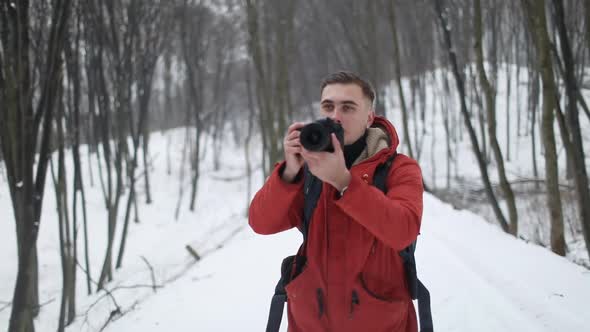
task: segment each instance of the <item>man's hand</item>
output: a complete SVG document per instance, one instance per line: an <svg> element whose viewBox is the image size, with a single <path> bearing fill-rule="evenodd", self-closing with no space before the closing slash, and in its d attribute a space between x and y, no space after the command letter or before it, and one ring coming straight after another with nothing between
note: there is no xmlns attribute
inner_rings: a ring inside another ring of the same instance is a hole
<svg viewBox="0 0 590 332"><path fill-rule="evenodd" d="M301 154L307 163L311 173L324 182L330 184L339 191L346 187L350 182L351 176L349 171L346 167L345 160L342 148L335 134L331 134L332 144L334 148L334 153L324 152L312 152L302 148Z"/></svg>
<svg viewBox="0 0 590 332"><path fill-rule="evenodd" d="M289 126L285 137L283 143L286 165L282 175L282 179L287 182L292 182L303 165L304 164L304 160L301 154L303 148L300 143L300 133L299 129L303 127L305 123L297 122Z"/></svg>

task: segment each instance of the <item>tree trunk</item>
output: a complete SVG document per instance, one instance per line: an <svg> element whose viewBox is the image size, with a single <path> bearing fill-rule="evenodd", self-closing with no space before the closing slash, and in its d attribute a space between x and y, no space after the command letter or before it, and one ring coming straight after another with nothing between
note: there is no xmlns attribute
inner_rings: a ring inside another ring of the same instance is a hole
<svg viewBox="0 0 590 332"><path fill-rule="evenodd" d="M500 208L492 188L484 158L479 148L479 144L477 140L477 136L471 122L466 103L464 84L459 69L454 51L447 19L448 13L443 13L442 0L434 0L435 10L439 20L440 27L443 32L443 36L457 86L460 97L462 115L472 144L472 148L478 163L488 198L499 222L503 230L509 232L509 226Z"/></svg>
<svg viewBox="0 0 590 332"><path fill-rule="evenodd" d="M551 60L551 55L550 42L546 26L546 19L544 3L527 0L522 0L522 2L530 31L537 49L539 70L542 78L543 86L542 139L545 151L545 164L547 195L547 200L550 216L552 249L561 255L565 254L563 246L558 243L563 235L558 233L563 230L563 217L562 206L558 183L558 167L554 129L553 131L556 88Z"/></svg>
<svg viewBox="0 0 590 332"><path fill-rule="evenodd" d="M51 7L49 31L45 46L44 61L35 68L31 66L29 57L32 51L29 34L32 26L29 16L29 2L25 0L16 2L0 2L0 16L6 19L2 24L0 67L5 69L0 71L0 102L4 110L0 113L0 142L5 163L16 226L18 262L17 278L15 286L8 331L25 332L34 331L33 317L39 312L38 293L38 273L36 243L40 224L46 177L50 152L50 143L54 115L57 87L61 86L61 57L70 4L67 0L53 2ZM40 73L38 85L33 80L35 70ZM36 109L32 107L34 95L38 96ZM37 161L34 155L38 152Z"/></svg>
<svg viewBox="0 0 590 332"><path fill-rule="evenodd" d="M563 4L562 0L553 0L553 4L555 9L555 19L559 36L559 43L564 64L565 74L565 83L567 98L567 110L566 114L572 141L572 157L575 180L575 185L578 201L578 208L588 254L590 258L590 189L588 185L588 177L586 169L585 157L580 125L579 120L577 88L577 84L574 72L574 60L565 24Z"/></svg>
<svg viewBox="0 0 590 332"><path fill-rule="evenodd" d="M413 153L412 144L409 133L410 132L408 122L408 110L405 99L402 83L401 65L399 48L397 28L395 8L396 4L393 0L388 2L387 0L389 21L392 34L391 39L392 41L395 78L398 88L398 96L401 108L405 144L408 150L408 154L411 158L415 158Z"/></svg>
<svg viewBox="0 0 590 332"><path fill-rule="evenodd" d="M58 324L58 332L65 332L66 320L66 312L69 311L70 303L74 299L70 297L71 283L74 281L71 274L72 270L71 265L74 264L72 248L72 239L70 231L69 219L67 205L67 186L65 172L64 132L63 125L63 111L64 105L61 103L56 119L58 152L58 165L57 178L54 171L53 162L51 164L51 169L55 189L56 201L58 216L58 222L60 246L60 252L62 268L62 294ZM61 92L59 99L63 99Z"/></svg>
<svg viewBox="0 0 590 332"><path fill-rule="evenodd" d="M485 107L487 111L487 116L488 134L491 148L496 161L500 183L503 192L507 203L510 221L509 233L515 236L518 236L518 219L514 194L506 176L503 157L497 138L496 127L495 92L487 77L483 61L483 34L481 8L480 0L474 0L474 10L475 14L474 18L475 34L475 50L477 61L477 68L479 76L480 84L482 86L485 97Z"/></svg>
<svg viewBox="0 0 590 332"><path fill-rule="evenodd" d="M529 70L529 77L533 77L530 86L531 86L529 102L530 108L530 113L531 143L533 174L535 180L539 179L537 161L536 129L537 123L536 116L537 114L538 102L540 94L539 83L539 74L534 70L534 74ZM535 181L536 188L539 189L538 183L540 182Z"/></svg>
<svg viewBox="0 0 590 332"><path fill-rule="evenodd" d="M510 133L511 121L511 100L510 98L511 94L512 72L510 62L507 60L505 64L506 70L506 160L510 162L510 157L511 153L510 146L511 142L510 137L511 137Z"/></svg>

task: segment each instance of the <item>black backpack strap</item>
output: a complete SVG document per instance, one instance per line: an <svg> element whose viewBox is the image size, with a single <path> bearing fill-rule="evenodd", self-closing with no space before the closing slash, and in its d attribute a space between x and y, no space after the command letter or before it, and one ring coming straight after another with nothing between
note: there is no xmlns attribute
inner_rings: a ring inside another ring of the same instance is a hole
<svg viewBox="0 0 590 332"><path fill-rule="evenodd" d="M305 250L305 246L307 242L307 237L312 216L322 191L322 181L321 181L311 173L306 163L304 166L304 207L302 225L300 230L303 235L303 250Z"/></svg>
<svg viewBox="0 0 590 332"><path fill-rule="evenodd" d="M322 190L322 182L310 172L308 167L304 164L304 207L302 223L300 230L303 236L303 242L299 254L285 258L281 266L281 278L278 282L275 288L275 293L272 298L266 332L277 332L279 331L283 315L285 302L287 301L287 297L285 287L291 280L301 273L306 262L306 256L302 255L305 251L309 227L313 213Z"/></svg>
<svg viewBox="0 0 590 332"><path fill-rule="evenodd" d="M377 166L374 174L373 181L373 185L379 189L385 194L387 193L386 181L391 167L397 154L397 150L383 163Z"/></svg>
<svg viewBox="0 0 590 332"><path fill-rule="evenodd" d="M420 329L421 332L433 332L433 326L431 309L430 300L430 294L426 287L422 283L418 278L417 280L418 288L418 297L417 295L419 313Z"/></svg>
<svg viewBox="0 0 590 332"><path fill-rule="evenodd" d="M285 302L287 301L287 297L284 288L280 294L276 291L272 298L271 303L268 321L267 323L266 332L279 332L284 310ZM276 287L279 287L278 283Z"/></svg>
<svg viewBox="0 0 590 332"><path fill-rule="evenodd" d="M278 332L280 328L281 323L284 310L284 305L287 300L287 297L285 287L291 280L301 273L306 263L306 257L298 255L293 255L284 259L281 265L281 277L275 288L275 292L272 298L271 303L268 321L267 323L266 332Z"/></svg>
<svg viewBox="0 0 590 332"><path fill-rule="evenodd" d="M411 298L418 300L418 309L421 332L433 332L433 327L430 300L430 294L427 289L417 277L416 264L415 258L416 240L414 242L399 253L402 258L404 263L404 268ZM386 181L390 170L394 160L398 152L394 152L385 162L376 168L374 176L373 185L379 189L385 194L387 193Z"/></svg>

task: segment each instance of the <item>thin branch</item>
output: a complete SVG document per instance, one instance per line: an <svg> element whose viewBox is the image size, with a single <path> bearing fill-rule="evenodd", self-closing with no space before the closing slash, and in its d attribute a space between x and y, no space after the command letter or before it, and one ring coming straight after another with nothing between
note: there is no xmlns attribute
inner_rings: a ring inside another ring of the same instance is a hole
<svg viewBox="0 0 590 332"><path fill-rule="evenodd" d="M152 287L154 292L156 292L157 287L156 286L156 282L155 275L153 267L149 262L144 256L140 256L141 258L146 264L150 270L151 277L152 281Z"/></svg>
<svg viewBox="0 0 590 332"><path fill-rule="evenodd" d="M197 252L196 250L189 245L187 244L185 247L186 249L190 254L196 261L200 261L202 258Z"/></svg>
<svg viewBox="0 0 590 332"><path fill-rule="evenodd" d="M88 314L91 309L102 299L107 296L109 296L114 304L119 311L120 307L117 302L115 298L109 290L105 287L104 286L101 290L105 290L105 294L104 294L100 297L89 307L85 313L86 319L88 316ZM76 260L76 265L83 271L88 275L88 274L85 269L81 266L79 262ZM89 276L90 279L92 283L94 283L98 288L98 283L91 277Z"/></svg>
<svg viewBox="0 0 590 332"><path fill-rule="evenodd" d="M12 303L13 302L10 302L0 301L0 303L4 305L0 308L0 312L1 312L7 308L11 307Z"/></svg>

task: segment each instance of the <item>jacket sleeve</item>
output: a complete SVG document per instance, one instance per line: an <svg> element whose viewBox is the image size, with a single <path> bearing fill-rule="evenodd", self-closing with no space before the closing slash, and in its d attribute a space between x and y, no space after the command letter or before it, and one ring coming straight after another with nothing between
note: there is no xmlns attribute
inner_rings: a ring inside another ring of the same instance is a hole
<svg viewBox="0 0 590 332"><path fill-rule="evenodd" d="M365 182L357 176L353 176L347 190L341 199L336 200L336 204L342 211L364 227L386 245L396 250L401 250L416 240L419 233L423 207L423 182L420 168L415 161L407 157L399 156L390 171L387 181L387 196L377 188Z"/></svg>
<svg viewBox="0 0 590 332"><path fill-rule="evenodd" d="M285 161L276 166L261 189L257 192L252 201L249 208L249 224L254 231L259 234L273 234L299 226L301 224L304 200L303 195L303 182L302 178L299 174L295 183L287 183L281 179L282 171L285 165Z"/></svg>

